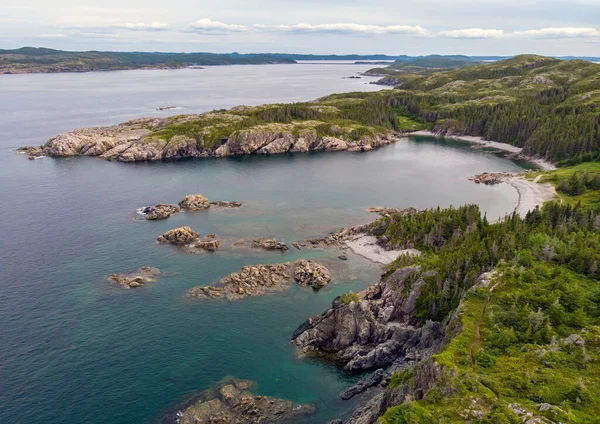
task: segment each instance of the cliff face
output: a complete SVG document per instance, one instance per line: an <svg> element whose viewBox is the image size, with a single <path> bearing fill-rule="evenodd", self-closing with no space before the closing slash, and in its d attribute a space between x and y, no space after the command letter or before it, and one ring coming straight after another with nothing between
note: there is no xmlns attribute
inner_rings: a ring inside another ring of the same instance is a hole
<svg viewBox="0 0 600 424"><path fill-rule="evenodd" d="M416 353L415 348L420 351L434 346L436 335L444 334L441 324L429 323L422 328L414 314L415 303L420 294L420 289L424 282L423 277L427 277L428 273L422 273L418 267L408 267L397 270L389 277L368 288L354 297L346 295L335 298L331 308L323 314L309 319L297 329L292 338L292 342L306 355L323 354L333 355L344 364L346 370L359 371L388 366L399 359L414 360L422 354Z"/></svg>
<svg viewBox="0 0 600 424"><path fill-rule="evenodd" d="M62 157L69 156L96 156L103 159L121 162L132 162L207 157L223 157L237 155L262 154L280 154L290 152L329 151L368 151L395 142L398 136L391 131L369 136L365 136L357 140L348 138L343 132L336 136L319 136L316 129L309 126L299 130L293 125L260 125L240 130L235 130L218 140L208 140L207 134L199 130L198 134L179 134L163 138L164 133L170 131L172 126L177 124L172 120L160 118L142 118L114 126L80 129L58 135L39 147L26 147L19 150L33 157L40 156ZM183 125L194 119L202 119L204 115L190 115L180 119Z"/></svg>
<svg viewBox="0 0 600 424"><path fill-rule="evenodd" d="M332 356L344 364L345 369L352 371L362 371L383 367L358 383L343 392L340 397L347 399L376 385L385 387L343 423L350 424L373 424L391 407L400 404L406 399L422 399L434 386L439 389L439 383L445 371L430 357L441 349L458 331L457 321L452 317L444 323L427 321L423 326L414 314L416 301L426 278L435 274L416 267L405 267L397 270L391 275L357 294L342 295L334 300L332 307L323 314L309 319L297 329L291 340L303 355L323 355ZM403 384L393 385L394 374L403 370L410 376Z"/></svg>

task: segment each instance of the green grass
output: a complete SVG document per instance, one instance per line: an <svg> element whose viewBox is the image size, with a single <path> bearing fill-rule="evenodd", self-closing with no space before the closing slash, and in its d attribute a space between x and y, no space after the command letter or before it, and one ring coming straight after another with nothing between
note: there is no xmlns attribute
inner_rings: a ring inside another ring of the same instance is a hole
<svg viewBox="0 0 600 424"><path fill-rule="evenodd" d="M343 294L340 296L340 300L343 304L347 305L353 303L358 303L359 299L358 295L352 292L348 292L350 293Z"/></svg>
<svg viewBox="0 0 600 424"><path fill-rule="evenodd" d="M557 189L563 180L568 180L574 174L579 174L582 176L586 174L593 175L600 173L600 162L586 162L578 165L560 168L553 171L539 171L535 173L530 173L531 177L542 175L540 182L547 182L552 183ZM585 192L579 195L574 196L560 191L557 192L560 201L573 205L580 203L584 206L589 207L600 208L600 190L595 190L586 188Z"/></svg>

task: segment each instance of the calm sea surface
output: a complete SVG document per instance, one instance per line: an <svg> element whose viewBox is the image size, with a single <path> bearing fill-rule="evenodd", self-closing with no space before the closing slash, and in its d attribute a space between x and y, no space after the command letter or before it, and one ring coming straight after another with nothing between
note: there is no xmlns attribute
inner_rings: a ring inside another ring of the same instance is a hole
<svg viewBox="0 0 600 424"><path fill-rule="evenodd" d="M242 238L273 236L291 242L374 219L364 209L371 206L428 207L478 203L493 218L512 210L518 197L510 186L481 187L466 180L469 175L484 171L519 171L517 164L459 143L436 142L430 139L407 139L370 153L324 153L197 160L163 163L119 164L88 158L30 160L10 150L21 145L40 144L55 134L79 127L112 124L136 117L201 112L238 105L311 100L335 92L380 89L367 83L373 78L341 79L373 67L369 65L302 64L298 65L212 67L201 70L147 71L76 74L0 76L0 353L0 423L152 423L186 399L228 376L256 380L257 393L317 404L317 414L307 422L324 422L352 409L356 401L339 401L338 392L357 379L331 363L297 358L288 341L294 329L309 316L324 311L338 294L362 289L378 279L380 268L351 254L348 262L337 261L335 251L295 251L281 253L235 251L190 255L177 248L154 242L163 231L187 224L202 234L215 233L222 237ZM291 291L230 303L192 301L183 297L190 287L210 284L248 264L281 262L305 257L320 259L332 269L334 282L319 292L293 287ZM237 200L246 203L240 210L213 210L203 213L180 213L165 221L149 222L135 218L135 208L159 202L175 203L188 193L201 193L212 199ZM157 282L136 290L125 290L105 279L112 273L134 270L143 265L160 267L166 275ZM155 108L173 105L183 109L158 112Z"/></svg>

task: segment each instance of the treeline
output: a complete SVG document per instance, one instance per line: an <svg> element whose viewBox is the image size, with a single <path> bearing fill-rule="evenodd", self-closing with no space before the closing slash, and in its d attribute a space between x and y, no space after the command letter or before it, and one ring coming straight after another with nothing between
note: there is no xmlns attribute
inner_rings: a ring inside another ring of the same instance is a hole
<svg viewBox="0 0 600 424"><path fill-rule="evenodd" d="M578 196L586 192L586 189L595 190L600 190L600 173L593 175L589 173L579 173L577 172L572 174L569 178L562 179L557 188L560 191L571 196Z"/></svg>
<svg viewBox="0 0 600 424"><path fill-rule="evenodd" d="M388 228L385 234L397 243L413 243L417 246L432 246L422 257L414 258L402 256L392 265L390 272L399 267L414 264L422 265L423 269L438 271L436 275L427 279L417 303L416 316L422 319L442 320L455 308L468 289L475 285L480 275L495 268L500 263L513 263L520 266L530 266L536 261L543 261L565 266L572 271L596 279L600 278L600 217L595 211L577 206L550 203L540 209L529 212L524 219L515 213L497 224L488 224L478 211L477 206L465 206L461 208L428 211L422 218L397 215L387 220ZM418 227L425 233L419 238L415 238Z"/></svg>

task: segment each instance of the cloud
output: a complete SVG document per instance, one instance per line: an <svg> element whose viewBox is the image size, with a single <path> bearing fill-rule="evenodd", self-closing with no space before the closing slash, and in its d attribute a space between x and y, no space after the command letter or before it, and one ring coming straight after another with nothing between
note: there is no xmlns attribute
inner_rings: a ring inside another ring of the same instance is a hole
<svg viewBox="0 0 600 424"><path fill-rule="evenodd" d="M189 25L189 29L193 31L200 32L226 33L227 32L245 32L249 28L243 25L228 24L212 20L208 18L204 18L194 22Z"/></svg>
<svg viewBox="0 0 600 424"><path fill-rule="evenodd" d="M128 22L126 23L122 23L111 25L115 28L130 30L137 31L163 31L168 29L169 25L165 23L160 22L142 23L132 23Z"/></svg>
<svg viewBox="0 0 600 424"><path fill-rule="evenodd" d="M36 38L53 39L63 39L69 37L65 34L59 33L44 33L36 36Z"/></svg>
<svg viewBox="0 0 600 424"><path fill-rule="evenodd" d="M567 27L563 28L545 28L533 30L519 31L512 33L513 36L520 37L548 39L571 38L583 38L600 37L600 31L594 28L584 28Z"/></svg>
<svg viewBox="0 0 600 424"><path fill-rule="evenodd" d="M429 31L419 26L399 25L379 26L381 25L369 25L350 23L314 24L301 23L292 25L262 25L258 24L253 26L256 30L278 31L300 33L329 33L352 34L369 34L373 35L388 34L400 34L423 35L429 34Z"/></svg>
<svg viewBox="0 0 600 424"><path fill-rule="evenodd" d="M504 30L490 29L472 28L470 29L465 29L445 31L438 32L438 35L444 37L448 38L461 39L479 39L500 38L504 36Z"/></svg>

